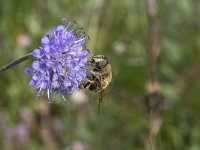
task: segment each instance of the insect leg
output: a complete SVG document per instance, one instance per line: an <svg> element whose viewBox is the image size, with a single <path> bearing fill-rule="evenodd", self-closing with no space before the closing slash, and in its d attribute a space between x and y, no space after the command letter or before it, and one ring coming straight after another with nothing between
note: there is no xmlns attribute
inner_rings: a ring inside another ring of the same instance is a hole
<svg viewBox="0 0 200 150"><path fill-rule="evenodd" d="M101 109L101 105L103 102L103 91L101 81L102 80L100 76L98 79L99 79L100 89L99 103L98 106L98 112L100 115Z"/></svg>

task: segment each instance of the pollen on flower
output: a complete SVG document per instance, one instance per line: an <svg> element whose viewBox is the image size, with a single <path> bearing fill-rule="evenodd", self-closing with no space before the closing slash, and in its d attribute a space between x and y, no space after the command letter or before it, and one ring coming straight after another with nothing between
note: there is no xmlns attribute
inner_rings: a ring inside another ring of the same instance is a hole
<svg viewBox="0 0 200 150"><path fill-rule="evenodd" d="M88 38L80 29L75 29L75 23L67 22L67 25L60 25L51 30L50 32L41 39L41 46L33 51L32 54L36 59L32 64L32 68L26 68L25 73L33 75L30 81L30 86L35 88L37 93L37 97L43 94L43 92L47 92L48 98L50 102L50 95L60 93L64 95L65 93L72 94L74 90L79 88L79 83L86 78L87 70L86 71L87 65L87 59L91 52L85 48L85 43Z"/></svg>

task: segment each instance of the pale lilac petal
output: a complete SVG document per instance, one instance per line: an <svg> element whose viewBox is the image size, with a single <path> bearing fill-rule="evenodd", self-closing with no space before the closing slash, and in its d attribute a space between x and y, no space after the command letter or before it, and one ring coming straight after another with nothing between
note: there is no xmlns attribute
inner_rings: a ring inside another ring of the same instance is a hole
<svg viewBox="0 0 200 150"><path fill-rule="evenodd" d="M32 53L33 56L37 58L40 58L41 57L41 53L39 49L35 49Z"/></svg>
<svg viewBox="0 0 200 150"><path fill-rule="evenodd" d="M33 61L32 67L34 70L38 70L40 66L39 61L35 61L34 63Z"/></svg>
<svg viewBox="0 0 200 150"><path fill-rule="evenodd" d="M48 44L49 42L49 38L46 36L45 36L41 39L41 43L44 44Z"/></svg>
<svg viewBox="0 0 200 150"><path fill-rule="evenodd" d="M25 68L24 72L28 74L33 74L34 72L35 71L31 68Z"/></svg>

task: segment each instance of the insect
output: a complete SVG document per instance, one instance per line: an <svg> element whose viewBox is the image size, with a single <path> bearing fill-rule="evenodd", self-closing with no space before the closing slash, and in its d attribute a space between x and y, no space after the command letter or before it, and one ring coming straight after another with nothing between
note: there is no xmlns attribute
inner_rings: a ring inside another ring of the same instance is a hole
<svg viewBox="0 0 200 150"><path fill-rule="evenodd" d="M100 92L99 103L99 109L100 111L100 106L102 102L103 92L108 86L112 79L112 69L111 65L108 60L104 55L97 55L93 56L91 61L88 62L91 67L92 65L92 67L91 71L88 71L87 79L80 84L80 87L83 89L88 89L89 91Z"/></svg>

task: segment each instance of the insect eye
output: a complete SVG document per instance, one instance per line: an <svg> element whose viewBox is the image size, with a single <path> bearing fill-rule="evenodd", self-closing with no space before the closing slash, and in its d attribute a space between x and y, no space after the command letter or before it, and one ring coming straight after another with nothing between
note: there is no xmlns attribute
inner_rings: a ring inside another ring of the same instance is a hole
<svg viewBox="0 0 200 150"><path fill-rule="evenodd" d="M101 69L106 67L107 63L106 61L102 61L98 63L97 62L96 67L97 69Z"/></svg>

